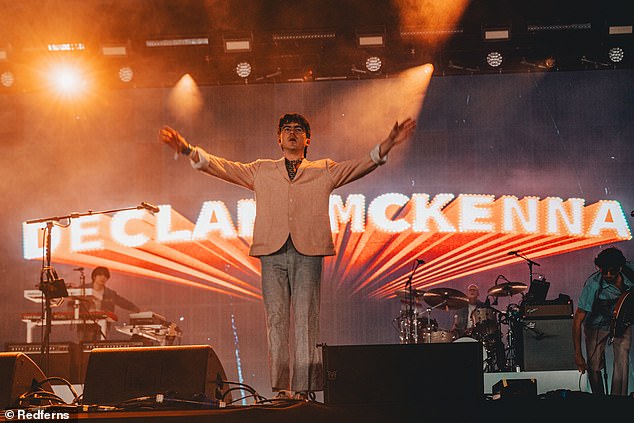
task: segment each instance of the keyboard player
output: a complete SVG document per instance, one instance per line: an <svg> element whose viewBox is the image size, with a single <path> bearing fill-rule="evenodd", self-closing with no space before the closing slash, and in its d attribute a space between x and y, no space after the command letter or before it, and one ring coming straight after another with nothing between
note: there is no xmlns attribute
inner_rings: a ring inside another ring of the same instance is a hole
<svg viewBox="0 0 634 423"><path fill-rule="evenodd" d="M139 307L129 300L123 297L111 288L107 287L107 283L110 278L110 272L108 268L101 266L95 268L91 273L91 284L86 287L92 289L93 297L82 302L80 313L82 314L87 312L100 311L115 313L117 307L135 313L141 312ZM93 322L87 321L85 325L81 323L78 327L79 342L94 341L101 339L101 330L99 326Z"/></svg>

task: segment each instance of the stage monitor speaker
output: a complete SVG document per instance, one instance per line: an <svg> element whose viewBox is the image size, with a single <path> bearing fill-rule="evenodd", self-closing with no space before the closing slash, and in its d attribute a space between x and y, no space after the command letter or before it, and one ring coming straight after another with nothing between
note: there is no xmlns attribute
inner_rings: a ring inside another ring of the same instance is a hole
<svg viewBox="0 0 634 423"><path fill-rule="evenodd" d="M73 384L80 384L83 380L80 378L79 371L80 354L78 345L74 343L56 343L49 343L48 366L46 373L48 377L59 377L64 379ZM22 352L28 356L44 370L46 366L42 364L41 343L6 343L6 351L11 352ZM52 385L63 384L61 381L53 380Z"/></svg>
<svg viewBox="0 0 634 423"><path fill-rule="evenodd" d="M2 352L0 355L0 409L12 408L18 406L17 401L20 396L30 391L34 383L39 383L47 378L34 361L29 358L26 354L18 352ZM42 389L53 392L52 388L48 382L42 385Z"/></svg>
<svg viewBox="0 0 634 423"><path fill-rule="evenodd" d="M576 369L575 361L574 348L572 338L572 319L528 319L524 321L525 328L523 331L523 371L570 370Z"/></svg>
<svg viewBox="0 0 634 423"><path fill-rule="evenodd" d="M226 376L219 359L211 347L207 345L194 345L190 346L173 346L130 348L96 348L91 351L88 362L83 394L83 405L116 405L131 399L159 394L171 395L175 398L189 400L219 400L226 394L224 401L231 402L231 396L227 391Z"/></svg>
<svg viewBox="0 0 634 423"><path fill-rule="evenodd" d="M79 345L79 353L78 375L79 383L84 383L86 376L86 371L91 351L96 348L121 348L144 347L148 346L148 344L140 340L101 340L99 341L94 341L84 342Z"/></svg>
<svg viewBox="0 0 634 423"><path fill-rule="evenodd" d="M422 401L430 403L436 401L457 403L480 400L484 394L483 361L482 344L475 342L467 343L445 343L411 344L330 346L323 346L324 382L324 403L335 405L362 404L418 404Z"/></svg>

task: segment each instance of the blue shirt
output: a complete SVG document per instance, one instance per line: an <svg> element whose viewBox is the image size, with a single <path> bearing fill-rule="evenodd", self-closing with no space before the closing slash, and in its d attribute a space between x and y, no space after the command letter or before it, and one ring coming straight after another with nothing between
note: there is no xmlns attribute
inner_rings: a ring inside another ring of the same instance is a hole
<svg viewBox="0 0 634 423"><path fill-rule="evenodd" d="M613 311L617 301L623 292L614 285L605 281L598 270L590 276L585 282L578 303L578 307L588 313L585 319L585 324L592 327L609 327ZM627 278L623 272L620 273L623 278L623 287L625 291L631 291L634 287L634 281ZM626 266L632 268L632 264L627 262Z"/></svg>

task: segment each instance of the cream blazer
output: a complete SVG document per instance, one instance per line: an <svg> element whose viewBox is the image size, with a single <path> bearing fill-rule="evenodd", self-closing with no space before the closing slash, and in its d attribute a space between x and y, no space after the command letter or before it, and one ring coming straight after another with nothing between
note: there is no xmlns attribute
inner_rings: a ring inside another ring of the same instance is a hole
<svg viewBox="0 0 634 423"><path fill-rule="evenodd" d="M371 153L360 159L335 162L329 159L323 159L315 161L303 160L292 182L289 177L285 165L284 158L273 160L262 159L249 163L234 162L208 153L199 147L195 147L200 159L198 163L191 163L195 168L207 174L254 191L256 199L256 213L253 238L249 253L252 256L270 255L280 249L290 236L295 247L302 254L312 256L326 256L335 254L329 218L329 196L334 189L351 182L369 173L386 160L378 157L378 145Z"/></svg>

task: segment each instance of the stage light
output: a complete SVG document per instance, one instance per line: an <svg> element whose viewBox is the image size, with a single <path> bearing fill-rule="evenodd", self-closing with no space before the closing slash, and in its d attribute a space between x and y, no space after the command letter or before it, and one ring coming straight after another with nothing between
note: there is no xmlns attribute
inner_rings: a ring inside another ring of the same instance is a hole
<svg viewBox="0 0 634 423"><path fill-rule="evenodd" d="M556 64L556 58L552 56L548 56L542 61L532 61L534 62L529 61L525 58L521 58L520 64L532 68L549 70L554 68ZM582 62L584 62L585 58L582 58Z"/></svg>
<svg viewBox="0 0 634 423"><path fill-rule="evenodd" d="M366 59L365 64L366 69L371 72L379 72L382 67L382 63L381 59L377 56L371 56Z"/></svg>
<svg viewBox="0 0 634 423"><path fill-rule="evenodd" d="M232 34L227 34L223 35L223 45L225 53L240 53L251 52L252 48L253 35L250 33L236 33Z"/></svg>
<svg viewBox="0 0 634 423"><path fill-rule="evenodd" d="M15 78L14 74L10 71L4 71L0 76L0 82L3 86L8 88L12 87L15 82Z"/></svg>
<svg viewBox="0 0 634 423"><path fill-rule="evenodd" d="M303 76L301 80L306 81L304 82L312 81L316 78L315 77L313 70L314 69L308 68L304 70L304 72Z"/></svg>
<svg viewBox="0 0 634 423"><path fill-rule="evenodd" d="M67 96L75 96L85 89L87 82L84 75L79 68L64 64L60 64L52 68L49 77L52 88L60 94Z"/></svg>
<svg viewBox="0 0 634 423"><path fill-rule="evenodd" d="M383 35L366 35L364 36L359 36L358 39L358 45L362 47L375 47L384 46L384 39Z"/></svg>
<svg viewBox="0 0 634 423"><path fill-rule="evenodd" d="M618 63L622 61L624 57L624 52L622 48L618 47L614 47L609 50L608 55L610 60L614 63Z"/></svg>
<svg viewBox="0 0 634 423"><path fill-rule="evenodd" d="M52 43L47 45L48 51L53 52L57 52L62 51L66 52L71 51L81 51L85 50L85 45L80 42L74 42L72 43Z"/></svg>
<svg viewBox="0 0 634 423"><path fill-rule="evenodd" d="M293 31L277 32L272 34L272 39L274 42L297 41L306 41L329 40L334 40L336 37L336 32L333 30L310 30L308 31Z"/></svg>
<svg viewBox="0 0 634 423"><path fill-rule="evenodd" d="M551 56L547 56L544 61L544 65L546 69L552 69L555 67L556 63L556 61L555 57Z"/></svg>
<svg viewBox="0 0 634 423"><path fill-rule="evenodd" d="M251 65L247 62L241 62L236 65L235 71L236 70L237 75L242 78L246 78L250 76L252 69Z"/></svg>
<svg viewBox="0 0 634 423"><path fill-rule="evenodd" d="M118 72L118 76L121 81L125 83L131 82L134 76L134 73L131 67L127 66L124 66L120 68Z"/></svg>
<svg viewBox="0 0 634 423"><path fill-rule="evenodd" d="M609 35L615 35L632 34L633 32L633 26L631 25L616 25L612 26L609 26L609 30L608 31Z"/></svg>
<svg viewBox="0 0 634 423"><path fill-rule="evenodd" d="M4 61L8 59L8 53L7 49L3 48L0 48L0 61Z"/></svg>
<svg viewBox="0 0 634 423"><path fill-rule="evenodd" d="M167 47L188 46L192 46L209 45L209 39L205 37L201 37L199 38L190 38L168 39L164 39L146 40L145 43L146 47L154 48L155 47Z"/></svg>
<svg viewBox="0 0 634 423"><path fill-rule="evenodd" d="M592 28L591 23L572 23L568 24L531 24L527 25L528 32L541 32L564 31L576 31L591 30Z"/></svg>
<svg viewBox="0 0 634 423"><path fill-rule="evenodd" d="M491 67L500 67L503 61L503 57L502 54L496 51L492 51L487 54L486 59L487 64Z"/></svg>
<svg viewBox="0 0 634 423"><path fill-rule="evenodd" d="M355 30L356 36L356 41L358 47L364 48L385 47L385 33L386 31L384 26L374 26L372 27L363 28Z"/></svg>
<svg viewBox="0 0 634 423"><path fill-rule="evenodd" d="M442 36L449 37L464 33L464 28L457 26L438 27L434 26L435 27L415 27L405 28L400 31L400 37L403 39L415 39L428 38L434 36Z"/></svg>
<svg viewBox="0 0 634 423"><path fill-rule="evenodd" d="M510 27L502 27L500 28L485 28L483 31L483 36L484 40L490 41L494 41L507 40L510 38Z"/></svg>
<svg viewBox="0 0 634 423"><path fill-rule="evenodd" d="M126 45L116 44L110 44L108 45L103 45L101 49L103 56L114 57L127 57L128 53Z"/></svg>

